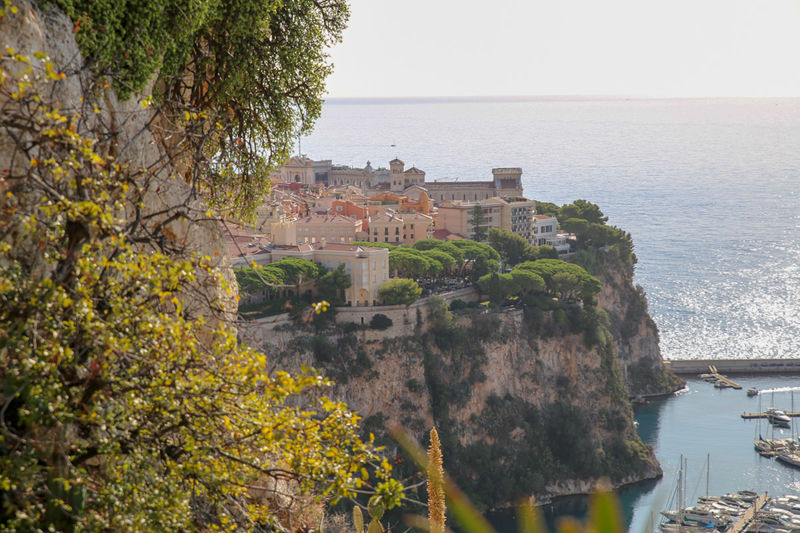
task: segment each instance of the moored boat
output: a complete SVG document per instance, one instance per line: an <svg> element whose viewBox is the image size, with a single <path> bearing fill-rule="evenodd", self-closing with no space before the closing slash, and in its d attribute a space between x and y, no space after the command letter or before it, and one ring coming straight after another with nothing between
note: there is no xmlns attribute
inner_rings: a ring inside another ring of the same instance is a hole
<svg viewBox="0 0 800 533"><path fill-rule="evenodd" d="M783 411L773 407L769 407L766 412L767 418L769 422L776 426L781 427L789 428L790 426L791 418Z"/></svg>

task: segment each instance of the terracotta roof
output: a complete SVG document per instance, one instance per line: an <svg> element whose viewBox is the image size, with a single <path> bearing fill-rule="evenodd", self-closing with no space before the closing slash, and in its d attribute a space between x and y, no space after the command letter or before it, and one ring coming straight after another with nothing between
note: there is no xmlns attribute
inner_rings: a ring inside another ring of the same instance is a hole
<svg viewBox="0 0 800 533"><path fill-rule="evenodd" d="M557 217L546 215L536 214L532 217L538 220L540 220L553 219Z"/></svg>
<svg viewBox="0 0 800 533"><path fill-rule="evenodd" d="M404 171L404 173L419 174L425 174L425 172L421 170L414 166L412 166L412 167Z"/></svg>
<svg viewBox="0 0 800 533"><path fill-rule="evenodd" d="M452 232L446 229L438 229L433 232L432 237L439 240L448 240L465 239L466 237L458 233Z"/></svg>
<svg viewBox="0 0 800 533"><path fill-rule="evenodd" d="M236 224L230 223L226 223L226 228L224 233L226 248L231 258L251 256L257 255L263 253L268 253L271 243L265 235L250 231Z"/></svg>
<svg viewBox="0 0 800 533"><path fill-rule="evenodd" d="M322 224L342 224L353 225L357 220L338 214L328 214L323 212L322 214L315 214L297 220L296 224L307 224L311 223Z"/></svg>
<svg viewBox="0 0 800 533"><path fill-rule="evenodd" d="M389 164L398 162L396 163L404 164L404 162L398 158L395 158L391 161L389 162L391 163Z"/></svg>

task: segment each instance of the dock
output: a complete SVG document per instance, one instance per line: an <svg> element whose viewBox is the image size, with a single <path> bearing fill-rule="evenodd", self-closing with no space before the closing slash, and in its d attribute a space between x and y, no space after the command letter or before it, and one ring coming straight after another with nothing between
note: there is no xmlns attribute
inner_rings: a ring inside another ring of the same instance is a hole
<svg viewBox="0 0 800 533"><path fill-rule="evenodd" d="M746 530L756 515L765 505L769 500L769 495L766 493L759 496L747 510L742 515L738 520L726 530L726 533L741 533Z"/></svg>
<svg viewBox="0 0 800 533"><path fill-rule="evenodd" d="M769 417L766 412L750 413L744 412L741 414L741 418L746 419L756 419L763 418L765 419ZM784 411L785 414L790 417L800 417L800 412L788 411Z"/></svg>
<svg viewBox="0 0 800 533"><path fill-rule="evenodd" d="M742 389L742 386L719 373L715 365L708 365L709 374L701 374L700 377L707 381L713 382L718 388L725 388Z"/></svg>

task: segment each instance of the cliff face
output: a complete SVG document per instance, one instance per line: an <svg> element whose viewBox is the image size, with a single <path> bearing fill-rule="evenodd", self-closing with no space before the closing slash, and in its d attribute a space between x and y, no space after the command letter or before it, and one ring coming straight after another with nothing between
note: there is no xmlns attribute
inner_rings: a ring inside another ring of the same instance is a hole
<svg viewBox="0 0 800 533"><path fill-rule="evenodd" d="M354 327L289 336L283 330L265 350L279 358L281 365L308 364L322 369L337 382L335 393L365 418L365 431L381 435L390 424L402 424L422 440L429 427L436 426L442 440L446 468L479 504L488 508L512 505L519 497L533 493L541 501L554 496L589 492L600 478L608 477L616 486L659 476L661 471L651 449L641 442L634 429L629 393L668 392L674 387L662 370L656 331L645 311L641 317L634 312L636 291L624 275L607 277L599 303L608 316L581 332L554 319L552 312L539 313L528 309L489 313L477 308L452 317L444 305L433 303L425 319L418 322L413 335L391 336ZM626 382L633 374L632 368L650 369ZM613 257L605 266L613 273Z"/></svg>
<svg viewBox="0 0 800 533"><path fill-rule="evenodd" d="M34 85L27 90L40 93L42 104L61 111L64 116L80 116L82 120L76 133L104 148L105 154L117 157L122 164L132 169L151 169L138 181L144 196L132 200L120 215L128 221L139 219L143 229L159 228L159 233L142 246L143 251L165 251L176 259L193 256L210 257L209 264L217 268L232 290L222 290L217 277L198 272L196 286L184 293L184 305L193 316L204 316L213 322L221 317L220 308L228 313L226 319L232 319L236 304L235 281L227 254L220 224L206 216L207 207L188 183L174 177L184 171L175 165L179 160L164 141L176 135L175 127L159 122L153 108L146 109L139 103L149 95L149 89L122 102L114 90L93 74L82 56L75 39L75 26L63 12L48 3L14 0L18 13L0 17L0 34L3 38L3 47L28 58L37 66L36 57L45 54L64 78L44 86L23 72L28 63L7 61L2 65L12 86L18 78L31 79ZM5 176L9 169L29 166L28 155L20 147L20 140L8 133L15 128L4 123L5 129L0 130L0 168ZM0 108L10 109L8 95L0 92ZM0 179L0 194L11 184ZM26 201L24 189L16 196L19 201ZM5 194L0 196L0 207L5 206ZM15 248L25 248L21 242L14 242ZM35 204L40 198L29 198Z"/></svg>
<svg viewBox="0 0 800 533"><path fill-rule="evenodd" d="M644 289L639 285L634 285L632 267L613 253L597 255L593 265L589 265L593 274L601 280L603 287L598 297L598 305L608 313L610 318L609 329L613 336L615 349L626 385L631 396L659 395L675 391L683 385L683 381L665 369L659 346L659 334L657 326L648 313L648 308Z"/></svg>

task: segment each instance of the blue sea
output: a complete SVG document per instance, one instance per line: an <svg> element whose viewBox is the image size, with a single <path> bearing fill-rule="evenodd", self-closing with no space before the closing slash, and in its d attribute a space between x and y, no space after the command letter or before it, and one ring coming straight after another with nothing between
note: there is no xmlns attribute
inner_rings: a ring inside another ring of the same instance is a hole
<svg viewBox="0 0 800 533"><path fill-rule="evenodd" d="M302 152L315 159L330 159L339 164L385 166L395 156L426 171L426 179L490 180L492 167L522 166L525 196L559 204L583 197L600 205L610 222L632 233L638 261L634 280L646 289L651 313L660 330L662 355L667 359L800 357L800 99L620 99L586 98L487 99L335 100L327 102L312 134L302 139ZM638 408L636 415L642 440L653 445L666 474L662 480L623 491L622 500L631 531L651 531L650 518L669 505L681 454L689 458L689 496L705 494L706 478L704 465L710 453L709 493L716 494L742 489L800 494L800 472L757 455L751 446L758 424L740 419L741 411L756 411L758 402L740 391L718 390L701 381L690 381L688 392ZM736 377L745 388L800 388L800 378L792 376ZM764 404L791 408L791 391L762 396ZM583 502L551 510L553 515L580 512ZM515 530L501 517L495 517L502 532Z"/></svg>
<svg viewBox="0 0 800 533"><path fill-rule="evenodd" d="M361 167L369 160L373 167L386 166L395 156L426 171L426 179L490 180L492 167L522 166L524 192L529 198L561 204L583 197L600 205L610 222L632 233L638 258L636 280L647 292L651 313L661 331L661 349L665 358L735 358L800 357L800 99L549 99L403 100L332 100L326 103L312 134L301 141L302 151L310 157Z"/></svg>

